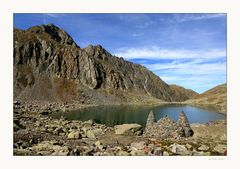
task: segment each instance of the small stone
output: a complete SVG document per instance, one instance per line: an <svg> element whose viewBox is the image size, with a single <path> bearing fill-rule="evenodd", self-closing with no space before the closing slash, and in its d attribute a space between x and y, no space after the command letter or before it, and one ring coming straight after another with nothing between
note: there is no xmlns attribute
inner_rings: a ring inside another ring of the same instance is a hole
<svg viewBox="0 0 240 169"><path fill-rule="evenodd" d="M130 154L128 152L120 150L117 155L120 156L129 156Z"/></svg>
<svg viewBox="0 0 240 169"><path fill-rule="evenodd" d="M73 131L68 134L68 139L81 139L81 134L77 131Z"/></svg>
<svg viewBox="0 0 240 169"><path fill-rule="evenodd" d="M209 150L209 147L205 145L200 145L202 146L198 147L198 150L202 151L206 151Z"/></svg>
<svg viewBox="0 0 240 169"><path fill-rule="evenodd" d="M103 134L103 130L101 129L91 129L93 130L88 130L86 133L86 137L93 139L94 139L98 136Z"/></svg>
<svg viewBox="0 0 240 169"><path fill-rule="evenodd" d="M163 154L163 150L159 147L158 147L154 149L153 154L157 156L162 156Z"/></svg>
<svg viewBox="0 0 240 169"><path fill-rule="evenodd" d="M13 101L13 104L16 105L20 105L20 102L18 101Z"/></svg>
<svg viewBox="0 0 240 169"><path fill-rule="evenodd" d="M93 131L92 130L88 130L86 136L91 139L95 139L96 137Z"/></svg>
<svg viewBox="0 0 240 169"><path fill-rule="evenodd" d="M96 135L94 136L98 136L102 134L103 134L103 130L101 129L95 129L91 131Z"/></svg>
<svg viewBox="0 0 240 169"><path fill-rule="evenodd" d="M199 152L197 151L193 151L192 154L194 156L203 156L204 154L204 152L203 151Z"/></svg>
<svg viewBox="0 0 240 169"><path fill-rule="evenodd" d="M164 151L163 154L163 156L169 156L169 153L166 151Z"/></svg>
<svg viewBox="0 0 240 169"><path fill-rule="evenodd" d="M14 132L15 131L21 130L20 129L20 127L15 123L13 123Z"/></svg>
<svg viewBox="0 0 240 169"><path fill-rule="evenodd" d="M146 155L143 150L133 150L129 153L133 156L145 156Z"/></svg>
<svg viewBox="0 0 240 169"><path fill-rule="evenodd" d="M59 136L65 136L67 134L63 133L59 133Z"/></svg>
<svg viewBox="0 0 240 169"><path fill-rule="evenodd" d="M84 120L83 125L85 124L86 125L93 125L93 120L87 120L89 121L85 121Z"/></svg>
<svg viewBox="0 0 240 169"><path fill-rule="evenodd" d="M170 146L171 150L171 152L175 154L184 155L188 154L188 151L186 147L185 146L174 143L175 144L173 144Z"/></svg>
<svg viewBox="0 0 240 169"><path fill-rule="evenodd" d="M227 140L227 138L226 134L225 134L221 136L220 139L220 140L225 141Z"/></svg>
<svg viewBox="0 0 240 169"><path fill-rule="evenodd" d="M65 156L69 155L70 152L68 147L66 146L61 147L63 146L53 146L53 148L52 148L54 151L55 152L50 155L55 156Z"/></svg>
<svg viewBox="0 0 240 169"><path fill-rule="evenodd" d="M223 153L225 152L227 148L226 145L216 145L218 146L214 147L214 151L215 151L221 154L225 154Z"/></svg>
<svg viewBox="0 0 240 169"><path fill-rule="evenodd" d="M84 146L82 147L83 155L93 155L94 148L92 146L88 147L90 146Z"/></svg>
<svg viewBox="0 0 240 169"><path fill-rule="evenodd" d="M143 141L139 142L135 142L131 143L131 148L134 149L141 150L139 149L144 149L144 146L147 144Z"/></svg>
<svg viewBox="0 0 240 169"><path fill-rule="evenodd" d="M40 127L41 126L41 122L40 121L36 121L36 123L35 123L37 127Z"/></svg>
<svg viewBox="0 0 240 169"><path fill-rule="evenodd" d="M191 149L192 147L192 145L188 144L186 144L187 149Z"/></svg>
<svg viewBox="0 0 240 169"><path fill-rule="evenodd" d="M203 155L206 156L210 156L212 154L209 152L204 152Z"/></svg>
<svg viewBox="0 0 240 169"><path fill-rule="evenodd" d="M99 141L96 141L94 145L97 146L99 146L103 144Z"/></svg>

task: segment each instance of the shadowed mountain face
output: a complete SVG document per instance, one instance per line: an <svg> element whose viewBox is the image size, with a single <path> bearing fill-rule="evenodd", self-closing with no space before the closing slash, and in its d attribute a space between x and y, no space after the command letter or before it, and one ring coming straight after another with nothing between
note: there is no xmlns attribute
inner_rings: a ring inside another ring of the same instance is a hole
<svg viewBox="0 0 240 169"><path fill-rule="evenodd" d="M127 102L132 99L138 98L138 100L150 99L159 99L163 101L184 101L198 94L178 86L170 86L163 81L157 76L143 66L126 61L124 59L113 56L100 45L95 46L89 45L88 47L81 49L65 31L51 24L32 27L26 30L14 29L14 99L19 100L34 100L57 101L77 101L86 99L90 102L96 102L100 103L107 102Z"/></svg>

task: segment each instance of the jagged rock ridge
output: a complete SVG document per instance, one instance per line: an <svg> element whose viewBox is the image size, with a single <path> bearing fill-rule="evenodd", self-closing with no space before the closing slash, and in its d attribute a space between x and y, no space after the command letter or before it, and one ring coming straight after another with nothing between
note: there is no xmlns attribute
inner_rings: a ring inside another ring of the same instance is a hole
<svg viewBox="0 0 240 169"><path fill-rule="evenodd" d="M97 100L120 101L125 99L131 95L131 99L135 97L135 94L158 99L165 101L184 101L192 96L187 90L180 94L174 89L163 81L157 76L143 66L126 61L124 59L113 56L100 45L95 46L91 45L85 48L81 49L65 31L52 24L37 26L25 30L14 29L14 98L24 100L40 100L67 101L78 100L84 98L97 98Z"/></svg>

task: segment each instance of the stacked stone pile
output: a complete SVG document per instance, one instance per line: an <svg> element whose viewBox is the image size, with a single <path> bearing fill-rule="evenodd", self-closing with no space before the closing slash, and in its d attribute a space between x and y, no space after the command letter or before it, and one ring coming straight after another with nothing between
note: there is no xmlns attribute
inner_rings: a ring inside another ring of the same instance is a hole
<svg viewBox="0 0 240 169"><path fill-rule="evenodd" d="M146 121L146 126L144 136L149 137L155 137L164 139L169 138L174 138L174 139L182 137L191 137L193 134L193 132L191 128L187 118L184 112L180 112L179 116L179 120L176 122L171 119L167 117L161 118L159 121L155 122L155 120L154 113L151 111L148 116L147 123Z"/></svg>

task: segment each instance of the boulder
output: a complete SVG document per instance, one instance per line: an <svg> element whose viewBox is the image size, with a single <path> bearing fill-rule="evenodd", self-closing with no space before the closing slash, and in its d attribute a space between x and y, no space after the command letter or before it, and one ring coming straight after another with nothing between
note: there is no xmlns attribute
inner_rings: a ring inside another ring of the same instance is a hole
<svg viewBox="0 0 240 169"><path fill-rule="evenodd" d="M197 151L193 151L192 154L194 156L210 156L212 154L209 152L202 152L204 151L199 152Z"/></svg>
<svg viewBox="0 0 240 169"><path fill-rule="evenodd" d="M19 130L21 128L15 123L13 123L14 132Z"/></svg>
<svg viewBox="0 0 240 169"><path fill-rule="evenodd" d="M175 144L173 144L170 146L171 150L172 153L180 155L187 155L189 153L186 147L185 146L174 143Z"/></svg>
<svg viewBox="0 0 240 169"><path fill-rule="evenodd" d="M118 125L114 126L115 132L115 134L120 135L134 135L138 136L142 134L143 132L143 127L141 125L137 124L124 124L122 125Z"/></svg>
<svg viewBox="0 0 240 169"><path fill-rule="evenodd" d="M96 137L93 131L92 130L88 130L86 136L88 137L86 138L95 139Z"/></svg>
<svg viewBox="0 0 240 169"><path fill-rule="evenodd" d="M99 141L96 141L94 145L97 146L99 146L103 144Z"/></svg>
<svg viewBox="0 0 240 169"><path fill-rule="evenodd" d="M69 155L70 151L69 152L69 147L65 146L60 146L56 145L55 147L54 145L52 149L55 151L50 155L53 156L65 156Z"/></svg>
<svg viewBox="0 0 240 169"><path fill-rule="evenodd" d="M98 136L103 134L103 130L101 129L91 129L93 130L89 130L86 132L86 136L89 138L94 139Z"/></svg>
<svg viewBox="0 0 240 169"><path fill-rule="evenodd" d="M141 149L144 149L144 146L147 144L143 141L139 142L135 142L131 143L131 149L139 149L137 150Z"/></svg>
<svg viewBox="0 0 240 169"><path fill-rule="evenodd" d="M68 135L68 139L81 139L81 134L77 131L71 131Z"/></svg>
<svg viewBox="0 0 240 169"><path fill-rule="evenodd" d="M145 156L146 154L145 155L144 150L133 150L129 153L133 156Z"/></svg>
<svg viewBox="0 0 240 169"><path fill-rule="evenodd" d="M227 148L226 145L222 145L221 144L217 145L215 148L214 146L214 151L220 153L220 154L224 154Z"/></svg>
<svg viewBox="0 0 240 169"><path fill-rule="evenodd" d="M198 147L198 150L202 151L206 151L209 150L209 147L205 145L200 145L202 146Z"/></svg>
<svg viewBox="0 0 240 169"><path fill-rule="evenodd" d="M169 156L169 153L166 151L164 151L163 154L163 156Z"/></svg>
<svg viewBox="0 0 240 169"><path fill-rule="evenodd" d="M188 150L192 149L193 146L189 144L186 144L187 149L190 149Z"/></svg>
<svg viewBox="0 0 240 169"><path fill-rule="evenodd" d="M130 154L128 152L121 150L120 150L117 155L120 156L129 156Z"/></svg>
<svg viewBox="0 0 240 169"><path fill-rule="evenodd" d="M157 156L162 156L163 154L163 150L159 147L158 147L154 149L153 154Z"/></svg>

